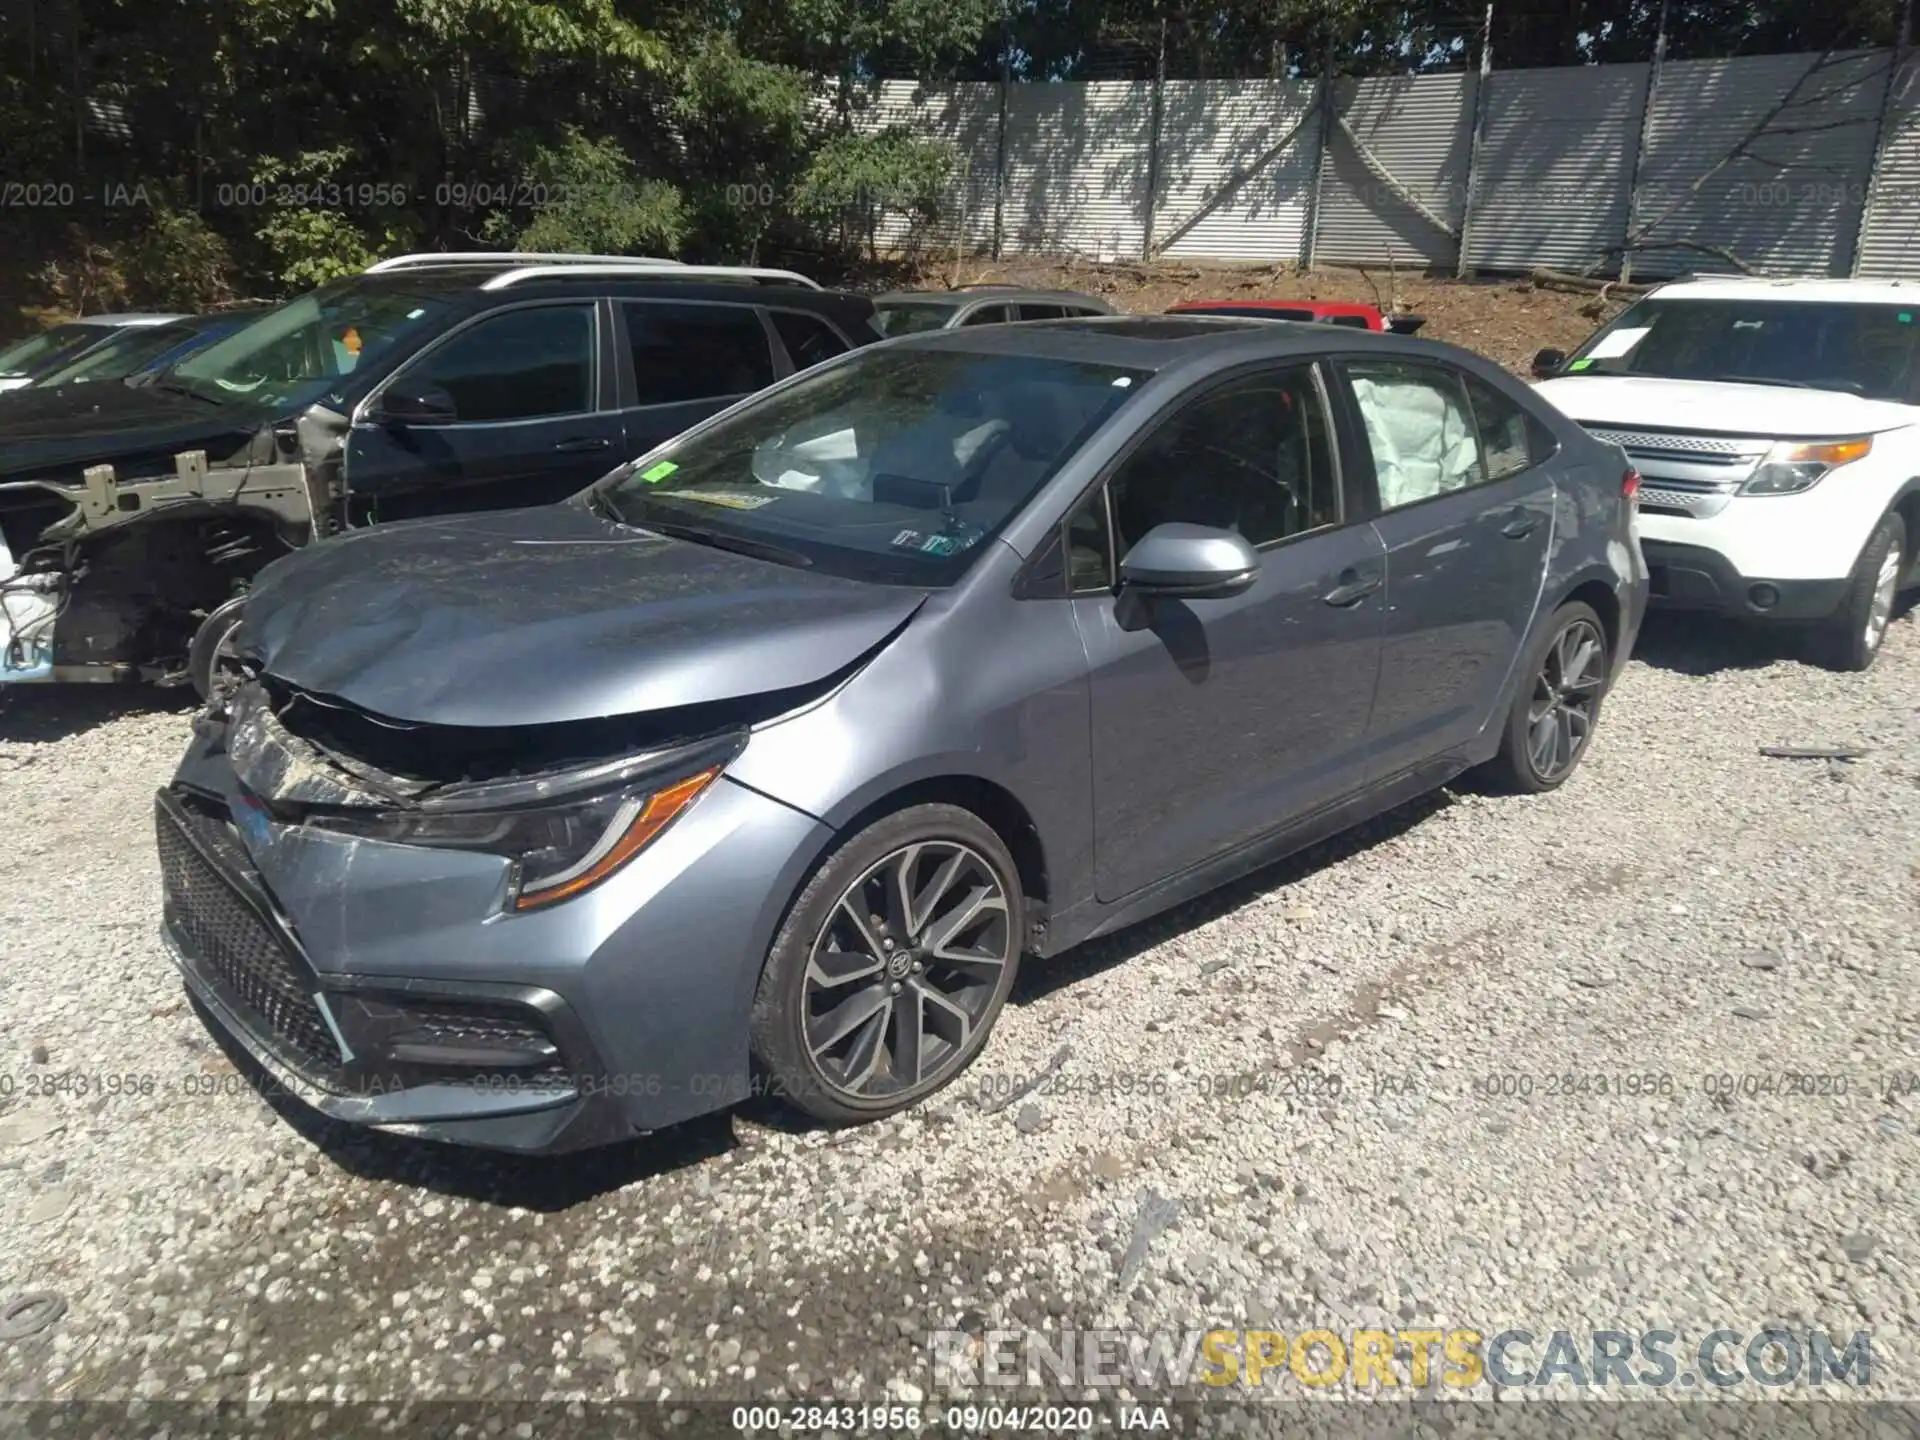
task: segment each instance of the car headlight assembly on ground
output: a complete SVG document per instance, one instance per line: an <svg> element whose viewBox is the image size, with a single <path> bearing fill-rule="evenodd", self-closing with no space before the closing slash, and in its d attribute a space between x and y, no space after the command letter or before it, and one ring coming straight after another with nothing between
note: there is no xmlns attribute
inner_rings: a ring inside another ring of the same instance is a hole
<svg viewBox="0 0 1920 1440"><path fill-rule="evenodd" d="M389 843L497 854L514 861L506 908L522 912L553 904L587 891L616 872L649 844L719 776L720 766L710 766L666 785L651 781L549 806L510 811L472 812L383 811L370 814L338 813L315 816L307 822L314 828Z"/></svg>
<svg viewBox="0 0 1920 1440"><path fill-rule="evenodd" d="M1830 472L1867 456L1874 446L1871 436L1833 441L1806 443L1784 441L1774 446L1742 486L1740 494L1756 496L1797 494L1810 489Z"/></svg>

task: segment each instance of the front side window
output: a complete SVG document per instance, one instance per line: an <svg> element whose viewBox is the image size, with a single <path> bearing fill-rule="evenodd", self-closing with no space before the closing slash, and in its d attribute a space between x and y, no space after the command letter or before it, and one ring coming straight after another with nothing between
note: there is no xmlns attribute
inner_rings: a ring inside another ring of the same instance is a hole
<svg viewBox="0 0 1920 1440"><path fill-rule="evenodd" d="M71 323L54 326L0 351L0 380L33 375L99 343L112 332L102 326L78 323Z"/></svg>
<svg viewBox="0 0 1920 1440"><path fill-rule="evenodd" d="M516 309L476 322L405 369L407 383L441 388L452 399L458 423L502 422L585 413L593 409L594 310L585 304Z"/></svg>
<svg viewBox="0 0 1920 1440"><path fill-rule="evenodd" d="M986 325L1008 323L1010 318L1009 307L1005 305L990 305L980 307L967 315L961 323L965 326Z"/></svg>
<svg viewBox="0 0 1920 1440"><path fill-rule="evenodd" d="M876 304L873 324L880 334L890 338L902 335L932 331L944 328L952 321L957 307L950 303L915 301L899 301Z"/></svg>
<svg viewBox="0 0 1920 1440"><path fill-rule="evenodd" d="M1121 557L1158 524L1182 522L1233 530L1257 547L1341 521L1341 504L1328 419L1310 365L1297 365L1234 380L1192 402L1163 423L1126 460L1109 481Z"/></svg>
<svg viewBox="0 0 1920 1440"><path fill-rule="evenodd" d="M1920 400L1920 377L1914 364L1920 339L1920 303L1912 306L1761 299L1662 299L1656 296L1638 302L1582 346L1563 369L1563 375L1630 375L1672 379L1732 382L1834 390L1907 404Z"/></svg>
<svg viewBox="0 0 1920 1440"><path fill-rule="evenodd" d="M985 542L1025 507L1041 487L1134 392L1144 373L1112 366L1017 356L910 349L892 352L866 351L754 401L718 424L684 438L609 483L604 493L617 517L632 525L763 554L778 561L883 583L944 586L960 576Z"/></svg>
<svg viewBox="0 0 1920 1440"><path fill-rule="evenodd" d="M682 304L629 302L623 305L639 405L651 405L687 402L748 394L771 384L774 378L770 343L756 311L745 306L720 304Z"/></svg>
<svg viewBox="0 0 1920 1440"><path fill-rule="evenodd" d="M769 312L776 330L795 369L805 369L846 351L848 346L826 323L816 317L792 311L774 310Z"/></svg>
<svg viewBox="0 0 1920 1440"><path fill-rule="evenodd" d="M90 381L123 380L146 368L182 344L192 340L197 332L191 327L179 323L127 328L114 333L113 337L41 379L40 384L51 387Z"/></svg>
<svg viewBox="0 0 1920 1440"><path fill-rule="evenodd" d="M185 390L206 400L251 402L281 407L313 403L336 392L344 378L378 363L382 356L436 331L451 311L448 300L430 291L356 277L319 288L263 316L217 342L173 364L155 385Z"/></svg>
<svg viewBox="0 0 1920 1440"><path fill-rule="evenodd" d="M1376 473L1380 503L1384 510L1396 509L1479 484L1484 479L1478 438L1462 385L1451 372L1431 366L1398 362L1352 361L1345 366L1347 379L1361 415Z"/></svg>

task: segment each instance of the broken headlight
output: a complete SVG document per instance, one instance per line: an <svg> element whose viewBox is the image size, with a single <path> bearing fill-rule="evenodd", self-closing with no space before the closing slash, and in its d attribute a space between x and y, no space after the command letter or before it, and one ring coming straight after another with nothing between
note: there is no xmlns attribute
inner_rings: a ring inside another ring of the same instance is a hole
<svg viewBox="0 0 1920 1440"><path fill-rule="evenodd" d="M507 908L520 912L553 904L588 890L616 872L651 842L717 778L721 767L713 766L666 785L649 782L544 807L499 811L384 811L367 814L339 812L309 818L312 828L391 843L501 855L514 861Z"/></svg>

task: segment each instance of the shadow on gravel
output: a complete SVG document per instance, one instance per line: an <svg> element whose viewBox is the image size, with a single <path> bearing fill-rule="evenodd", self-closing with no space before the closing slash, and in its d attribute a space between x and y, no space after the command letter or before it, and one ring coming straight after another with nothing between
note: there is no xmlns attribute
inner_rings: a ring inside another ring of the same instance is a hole
<svg viewBox="0 0 1920 1440"><path fill-rule="evenodd" d="M1091 940L1057 956L1026 962L1009 997L1009 1004L1025 1005L1124 963L1176 935L1220 918L1259 898L1407 832L1453 803L1445 789L1430 793L1164 913L1112 934Z"/></svg>
<svg viewBox="0 0 1920 1440"><path fill-rule="evenodd" d="M1690 676L1707 676L1725 671L1762 669L1785 660L1811 664L1807 630L1796 626L1749 624L1705 614L1654 610L1645 619L1632 658L1658 669ZM1920 607L1920 595L1908 594L1896 606L1891 624L1899 626Z"/></svg>
<svg viewBox="0 0 1920 1440"><path fill-rule="evenodd" d="M728 1153L737 1145L728 1113L705 1116L642 1138L589 1151L547 1157L522 1157L366 1130L324 1117L290 1094L189 999L212 1041L256 1094L286 1124L344 1170L360 1179L391 1183L501 1206L548 1213L563 1211L636 1182L655 1178Z"/></svg>
<svg viewBox="0 0 1920 1440"><path fill-rule="evenodd" d="M142 684L0 685L0 742L47 743L67 738L129 715L159 713L189 714L196 706L195 696L189 688L164 688Z"/></svg>

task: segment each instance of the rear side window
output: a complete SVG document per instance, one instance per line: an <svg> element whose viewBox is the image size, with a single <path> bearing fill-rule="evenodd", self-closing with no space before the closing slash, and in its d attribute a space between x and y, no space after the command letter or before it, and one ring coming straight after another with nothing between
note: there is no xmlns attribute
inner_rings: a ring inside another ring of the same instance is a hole
<svg viewBox="0 0 1920 1440"><path fill-rule="evenodd" d="M969 314L961 323L966 326L1007 323L1009 319L1009 308L1004 305L983 306Z"/></svg>
<svg viewBox="0 0 1920 1440"><path fill-rule="evenodd" d="M1496 480L1520 473L1546 457L1536 453L1538 444L1527 414L1519 405L1476 377L1467 375L1465 382L1475 419L1478 437L1488 479Z"/></svg>
<svg viewBox="0 0 1920 1440"><path fill-rule="evenodd" d="M1343 314L1330 317L1331 324L1353 328L1367 329L1371 328L1364 317L1348 314Z"/></svg>
<svg viewBox="0 0 1920 1440"><path fill-rule="evenodd" d="M623 308L639 405L655 405L747 394L771 384L774 377L770 345L764 328L754 309L734 305L625 302Z"/></svg>
<svg viewBox="0 0 1920 1440"><path fill-rule="evenodd" d="M589 305L566 305L518 309L483 319L448 340L405 371L410 379L440 387L453 399L459 423L500 422L584 413L593 409L594 315Z"/></svg>
<svg viewBox="0 0 1920 1440"><path fill-rule="evenodd" d="M1071 312L1064 306L1053 304L1036 304L1023 302L1019 306L1019 318L1023 321L1054 320L1066 318Z"/></svg>
<svg viewBox="0 0 1920 1440"><path fill-rule="evenodd" d="M775 310L769 312L775 328L795 368L805 369L843 352L849 347L829 326L816 317L792 311Z"/></svg>

